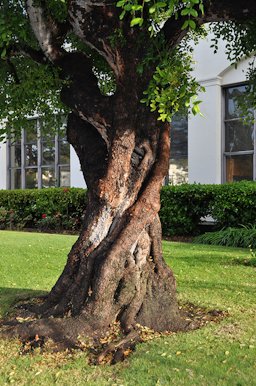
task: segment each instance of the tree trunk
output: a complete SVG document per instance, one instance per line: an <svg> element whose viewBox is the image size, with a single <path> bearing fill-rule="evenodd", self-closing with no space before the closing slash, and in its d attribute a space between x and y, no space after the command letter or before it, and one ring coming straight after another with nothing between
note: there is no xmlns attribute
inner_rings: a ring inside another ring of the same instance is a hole
<svg viewBox="0 0 256 386"><path fill-rule="evenodd" d="M112 322L119 321L124 331L129 332L138 323L158 331L176 330L182 327L177 305L175 280L173 274L163 260L161 244L161 226L158 214L160 206L160 189L168 169L169 149L169 125L158 125L160 129L152 131L151 142L136 137L135 130L129 128L129 122L125 122L126 130L120 130L112 142L106 167L103 162L106 151L106 147L97 132L75 115L70 115L68 122L68 138L75 148L80 159L82 169L89 186L88 201L83 228L79 237L68 256L68 260L63 272L44 303L40 308L40 314L46 316L81 315L94 331L104 331Z"/></svg>
<svg viewBox="0 0 256 386"><path fill-rule="evenodd" d="M84 54L74 53L55 55L50 59L61 68L63 78L67 80L61 94L62 101L73 110L68 119L67 132L68 139L77 153L88 189L88 202L81 234L69 253L67 262L62 274L42 304L35 309L41 319L15 328L16 333L25 337L39 334L60 340L64 338L73 342L82 334L92 335L104 333L112 323L119 321L123 331L129 334L138 324L160 331L170 330L174 331L184 328L185 322L181 319L177 305L175 280L172 272L163 260L161 244L161 226L158 214L160 207L160 190L169 167L169 125L159 122L140 101L154 70L155 65L148 66L142 76L138 74L137 65L142 61L147 49L144 43L148 41L147 33L136 32L130 28L129 23L124 27L125 39L125 47L120 42L119 47L113 46L106 32L95 40L95 36L100 35L100 28L107 28L110 22L118 27L121 23L117 14L114 18L113 6L97 9L104 22L92 23L90 32L87 37L82 27L93 20L85 7L83 14L75 9L69 12L74 14L73 24L77 34L81 34L86 43L96 47L115 74L116 92L110 97L101 95L98 86L98 81L93 74L91 61ZM31 4L31 12L37 14L37 9Z"/></svg>

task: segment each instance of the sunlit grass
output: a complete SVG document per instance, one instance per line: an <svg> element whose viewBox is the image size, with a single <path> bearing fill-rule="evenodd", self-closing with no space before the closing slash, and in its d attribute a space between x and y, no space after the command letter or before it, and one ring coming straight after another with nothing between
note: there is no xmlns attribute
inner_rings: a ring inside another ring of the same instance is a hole
<svg viewBox="0 0 256 386"><path fill-rule="evenodd" d="M76 352L72 354L62 354L39 353L23 356L19 355L19 347L16 342L0 341L0 385L90 385L136 385L140 386L163 385L237 385L256 385L256 272L256 268L236 263L249 257L249 250L202 245L164 242L164 254L169 265L173 268L177 281L178 296L181 303L190 302L212 309L226 310L230 315L219 324L210 323L200 330L168 336L138 346L136 352L124 362L112 367L106 365L97 367L88 366L86 354L82 352ZM51 288L64 266L67 254L76 237L70 236L9 232L0 231L0 314L4 315L15 300L24 297L43 293Z"/></svg>

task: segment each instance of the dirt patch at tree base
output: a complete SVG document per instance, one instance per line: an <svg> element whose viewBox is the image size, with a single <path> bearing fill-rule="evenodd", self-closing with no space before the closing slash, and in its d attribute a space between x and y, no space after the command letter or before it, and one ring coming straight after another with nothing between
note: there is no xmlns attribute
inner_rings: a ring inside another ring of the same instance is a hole
<svg viewBox="0 0 256 386"><path fill-rule="evenodd" d="M183 328L175 332L171 331L157 332L147 327L136 324L132 330L127 333L123 332L119 322L115 322L106 330L96 334L91 331L81 328L82 334L77 334L76 338L65 336L65 326L70 328L70 319L73 323L75 319L70 317L64 318L49 318L48 323L46 319L35 319L30 314L25 315L24 311L13 314L10 320L2 320L0 324L0 336L3 338L10 338L19 336L20 348L20 355L30 354L34 352L55 352L77 350L88 352L89 363L93 365L98 364L113 364L125 360L136 348L137 344L149 341L154 339L189 331L201 328L210 323L219 323L225 318L229 316L228 312L216 309L210 310L189 303L178 306L183 320ZM79 324L74 323L76 332L82 326L83 322L79 321ZM53 331L58 331L55 337ZM52 328L54 321L55 327Z"/></svg>

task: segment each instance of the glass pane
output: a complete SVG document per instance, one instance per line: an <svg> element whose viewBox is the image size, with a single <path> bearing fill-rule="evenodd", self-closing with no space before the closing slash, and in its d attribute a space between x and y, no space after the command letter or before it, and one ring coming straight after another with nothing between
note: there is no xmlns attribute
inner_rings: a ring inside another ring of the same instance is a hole
<svg viewBox="0 0 256 386"><path fill-rule="evenodd" d="M60 167L60 187L69 187L70 185L70 171L69 167Z"/></svg>
<svg viewBox="0 0 256 386"><path fill-rule="evenodd" d="M54 168L42 168L42 186L43 188L54 187L56 186L56 181Z"/></svg>
<svg viewBox="0 0 256 386"><path fill-rule="evenodd" d="M55 161L55 142L51 142L53 141L49 142L49 143L47 142L42 144L42 165L54 165Z"/></svg>
<svg viewBox="0 0 256 386"><path fill-rule="evenodd" d="M40 120L40 132L41 140L45 142L50 143L55 140L56 128L54 128L50 123L50 126L46 124L43 120Z"/></svg>
<svg viewBox="0 0 256 386"><path fill-rule="evenodd" d="M238 105L238 100L240 96L244 93L246 89L246 88L245 84L241 86L232 87L227 89L226 88L225 97L225 108L226 106L225 118L228 119L237 118L241 116Z"/></svg>
<svg viewBox="0 0 256 386"><path fill-rule="evenodd" d="M187 183L188 181L188 160L187 158L183 158L183 159L179 157L174 159L172 158L170 159L169 174L169 183L172 184L176 184Z"/></svg>
<svg viewBox="0 0 256 386"><path fill-rule="evenodd" d="M170 137L171 139L170 161L169 172L169 183L173 184L186 183L188 180L188 120L186 115L176 114L172 120Z"/></svg>
<svg viewBox="0 0 256 386"><path fill-rule="evenodd" d="M25 172L25 186L27 189L36 188L38 187L38 173L36 168L31 168L33 169L26 169Z"/></svg>
<svg viewBox="0 0 256 386"><path fill-rule="evenodd" d="M11 189L21 189L21 170L19 169L11 169L10 172L10 184Z"/></svg>
<svg viewBox="0 0 256 386"><path fill-rule="evenodd" d="M174 158L186 158L188 154L188 121L187 116L175 115L173 118L171 126L171 157Z"/></svg>
<svg viewBox="0 0 256 386"><path fill-rule="evenodd" d="M35 120L31 120L29 123L29 129L28 127L25 131L25 143L36 143L37 141L37 121Z"/></svg>
<svg viewBox="0 0 256 386"><path fill-rule="evenodd" d="M37 153L38 155L37 149L37 145L35 144L30 144L25 146L25 152L26 166L37 166Z"/></svg>
<svg viewBox="0 0 256 386"><path fill-rule="evenodd" d="M70 162L70 146L68 142L66 141L59 141L59 164L69 164Z"/></svg>
<svg viewBox="0 0 256 386"><path fill-rule="evenodd" d="M66 133L67 127L66 120L64 120L62 125L59 127L58 134L60 140L65 139L66 141Z"/></svg>
<svg viewBox="0 0 256 386"><path fill-rule="evenodd" d="M21 146L20 144L16 144L10 147L10 167L21 167Z"/></svg>
<svg viewBox="0 0 256 386"><path fill-rule="evenodd" d="M253 155L251 154L249 155L242 155L226 157L226 178L227 182L239 181L244 180L253 180Z"/></svg>
<svg viewBox="0 0 256 386"><path fill-rule="evenodd" d="M253 126L243 125L241 121L240 120L236 121L226 122L225 133L225 151L230 152L238 151L253 150L254 146L254 130Z"/></svg>

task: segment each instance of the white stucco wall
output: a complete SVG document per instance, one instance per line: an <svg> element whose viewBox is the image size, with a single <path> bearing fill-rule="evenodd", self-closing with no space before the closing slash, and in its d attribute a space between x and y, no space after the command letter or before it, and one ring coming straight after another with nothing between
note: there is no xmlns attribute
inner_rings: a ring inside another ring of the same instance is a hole
<svg viewBox="0 0 256 386"><path fill-rule="evenodd" d="M0 189L6 189L7 187L7 174L6 155L6 144L0 142Z"/></svg>
<svg viewBox="0 0 256 386"><path fill-rule="evenodd" d="M85 188L86 186L81 169L79 160L72 146L70 146L70 167L71 179L70 186L73 187Z"/></svg>
<svg viewBox="0 0 256 386"><path fill-rule="evenodd" d="M210 47L210 37L199 43L195 48L194 56L195 62L194 75L199 82L205 87L205 92L199 95L197 99L202 100L201 106L201 110L203 117L199 115L195 116L190 116L188 122L188 175L189 183L197 182L198 183L214 183L218 184L223 182L222 174L223 165L222 146L223 111L224 104L223 97L223 86L235 84L246 81L246 69L250 60L245 60L240 63L237 68L231 66L227 59L225 54L224 43L220 44L219 50L216 55Z"/></svg>

